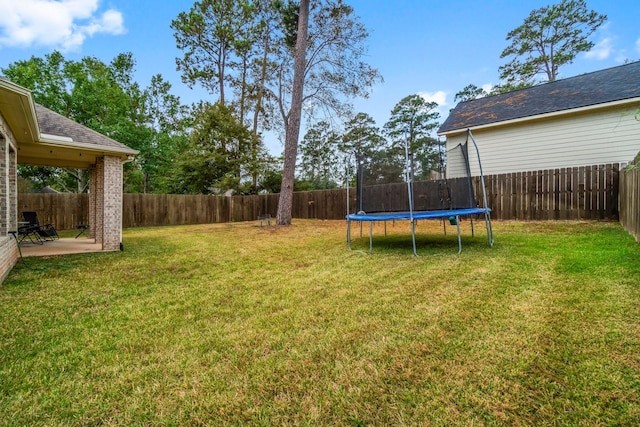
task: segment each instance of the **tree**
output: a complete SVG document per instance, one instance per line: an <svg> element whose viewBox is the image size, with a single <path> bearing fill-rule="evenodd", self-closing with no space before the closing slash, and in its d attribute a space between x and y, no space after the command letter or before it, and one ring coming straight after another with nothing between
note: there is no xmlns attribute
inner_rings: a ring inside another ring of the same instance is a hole
<svg viewBox="0 0 640 427"><path fill-rule="evenodd" d="M176 164L176 171L173 175L172 189L178 193L199 193L204 194L223 193L231 189L237 191L240 187L243 165L247 163L248 148L251 142L251 133L243 124L239 122L229 107L219 102L215 104L202 103L198 106L195 120L187 149L181 155Z"/></svg>
<svg viewBox="0 0 640 427"><path fill-rule="evenodd" d="M386 144L386 140L380 133L379 128L375 126L375 121L371 116L366 113L360 112L345 124L345 129L339 149L349 156L353 156L358 160L363 160L367 158L372 157L374 153L385 149Z"/></svg>
<svg viewBox="0 0 640 427"><path fill-rule="evenodd" d="M456 93L454 98L454 102L464 102L484 97L488 95L488 94L484 89L477 86L473 84L468 84L470 85L465 86L462 90Z"/></svg>
<svg viewBox="0 0 640 427"><path fill-rule="evenodd" d="M297 143L297 135L290 133L292 118L299 113L297 104L287 104L288 95L293 95L296 89L295 81L297 72L302 75L305 90L300 105L305 105L305 112L309 117L321 112L326 118L335 114L343 116L350 111L349 99L359 96L368 97L368 90L374 83L381 80L378 71L360 60L366 53L364 42L368 36L366 29L357 19L351 6L344 4L342 0L328 0L324 2L317 2L311 17L303 15L302 6L308 2L301 2L297 22L297 32L291 31L290 27L284 26L285 41L295 39L296 45L294 60L295 66L291 67L290 49L280 50L280 65L276 75L275 88L271 88L272 96L277 102L277 108L282 118L282 124L286 130L285 135L285 158L278 224L289 224L291 216L290 203L287 199L292 188L295 159L292 146ZM305 43L306 60L299 69L299 43ZM306 18L308 27L302 32L301 24ZM286 22L292 22L291 15L285 14ZM292 68L295 75L289 74ZM291 151L287 152L287 143Z"/></svg>
<svg viewBox="0 0 640 427"><path fill-rule="evenodd" d="M184 56L175 60L182 75L182 79L191 86L198 83L211 93L219 95L219 102L231 106L239 121L246 124L252 119L252 135L251 156L246 166L251 177L251 191L255 193L258 189L258 177L265 169L269 160L263 143L261 130L268 130L270 122L267 117L269 109L265 109L265 99L269 96L265 89L267 80L274 75L273 47L274 29L278 15L270 0L239 1L235 0L207 0L194 3L189 12L182 12L171 24L178 48L184 50Z"/></svg>
<svg viewBox="0 0 640 427"><path fill-rule="evenodd" d="M77 62L65 60L59 52L55 51L44 58L32 57L28 60L10 64L3 72L10 80L32 90L34 101L70 119L122 142L128 143L114 136L115 130L120 126L127 126L127 121L122 118L128 116L126 112L131 104L120 84L130 73L134 63L130 54L120 54L108 65L93 57L86 57ZM55 185L58 190L82 192L88 190L88 175L82 170L60 170L52 173L56 178ZM30 169L20 167L20 173L28 173Z"/></svg>
<svg viewBox="0 0 640 427"><path fill-rule="evenodd" d="M560 67L565 64L570 64L580 52L588 52L595 44L587 39L606 21L607 17L592 10L588 10L585 0L561 0L560 3L533 10L521 25L508 33L506 40L511 42L509 46L502 51L501 58L514 56L508 63L499 67L500 78L506 81L506 86L513 87L535 84L534 78L539 75L546 75L546 81L551 82L557 79Z"/></svg>
<svg viewBox="0 0 640 427"><path fill-rule="evenodd" d="M180 97L171 94L171 84L163 79L161 74L152 76L150 85L143 90L144 99L143 114L145 127L148 131L145 139L140 141L135 147L140 151L134 160L142 175L142 186L140 190L144 193L167 192L169 188L168 183L168 176L176 158L182 150L186 149L187 139L187 130L190 120L188 108L180 102Z"/></svg>
<svg viewBox="0 0 640 427"><path fill-rule="evenodd" d="M437 128L440 115L437 111L438 104L434 102L427 102L421 95L409 95L401 100L392 110L390 119L385 125L385 129L394 147L404 147L404 144L408 144L408 149L413 155L418 166L417 173L419 177L426 177L429 171L438 167L441 147L441 143L430 134Z"/></svg>
<svg viewBox="0 0 640 427"><path fill-rule="evenodd" d="M303 100L307 116L320 115L329 118L335 115L345 117L351 113L350 99L357 97L367 97L369 89L377 82L382 81L382 77L376 69L361 60L367 53L365 42L368 37L368 32L355 15L352 7L339 0L328 0L317 3L310 16L307 45L307 60L304 71L305 89ZM279 52L277 73L269 89L277 103L277 110L281 113L283 127L286 128L290 109L287 100L290 94L292 78L291 73L291 48ZM285 42L294 39L294 31L285 26L283 30ZM284 15L284 22L297 22L289 10Z"/></svg>
<svg viewBox="0 0 640 427"><path fill-rule="evenodd" d="M95 57L85 57L78 61L66 60L58 51L41 58L32 57L28 60L15 62L2 70L9 79L32 90L33 97L36 102L64 116L140 151L140 156L125 165L124 183L128 191L165 191L167 186L161 182L165 180L168 162L173 155L170 147L180 145L186 129L177 125L184 120L185 110L177 97L170 95L170 85L159 76L154 76L148 89L142 90L137 82L131 80L135 70L135 61L131 53L119 53L108 65ZM51 185L62 191L86 191L88 187L88 175L82 170L52 170L48 175ZM44 174L37 169L20 165L19 170L22 177L32 177L37 183Z"/></svg>
<svg viewBox="0 0 640 427"><path fill-rule="evenodd" d="M294 70L290 109L287 119L283 171L281 188L276 219L277 225L290 225L292 214L292 205L298 140L301 120L304 84L305 80L305 70L307 47L307 36L309 16L309 0L300 0L294 60Z"/></svg>
<svg viewBox="0 0 640 427"><path fill-rule="evenodd" d="M340 170L341 163L338 148L339 138L338 133L331 129L330 125L327 121L322 121L317 123L308 130L300 144L300 177L305 180L313 184L314 189L321 189L334 188L337 186L336 181L340 179L343 175Z"/></svg>
<svg viewBox="0 0 640 427"><path fill-rule="evenodd" d="M227 71L232 54L242 46L239 36L245 33L244 28L252 22L252 8L249 2L233 0L204 0L195 3L189 12L181 12L171 24L178 49L185 50L184 56L176 59L177 69L182 72L182 80L191 87L197 82L212 93L218 93L220 102L225 104L225 85L228 80Z"/></svg>

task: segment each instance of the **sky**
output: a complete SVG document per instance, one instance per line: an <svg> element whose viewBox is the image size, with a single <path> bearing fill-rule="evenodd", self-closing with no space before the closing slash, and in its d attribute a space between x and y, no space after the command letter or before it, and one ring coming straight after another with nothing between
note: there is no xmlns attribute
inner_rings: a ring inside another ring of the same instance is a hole
<svg viewBox="0 0 640 427"><path fill-rule="evenodd" d="M508 61L499 56L507 45L506 34L522 23L532 10L551 4L552 0L345 0L351 6L369 32L367 63L379 70L385 81L373 87L369 98L354 101L355 112L365 112L372 116L380 128L387 121L394 105L407 95L419 94L429 101L438 102L442 123L453 106L455 94L470 84L487 88L499 83L498 67ZM159 73L173 85L172 92L187 104L201 100L215 101L216 97L197 87L191 89L183 83L174 61L183 54L177 49L170 23L180 12L190 10L194 0L0 0L0 68L4 68L13 62L43 56L55 50L61 51L66 59L79 60L86 56L93 56L108 63L119 53L131 52L137 64L135 79L143 88L149 84L152 76ZM574 63L560 68L560 79L615 66L640 59L640 2L636 0L587 0L587 7L608 16L607 22L590 38L597 45L589 52L580 54ZM280 155L284 146L273 134L264 141L273 155Z"/></svg>

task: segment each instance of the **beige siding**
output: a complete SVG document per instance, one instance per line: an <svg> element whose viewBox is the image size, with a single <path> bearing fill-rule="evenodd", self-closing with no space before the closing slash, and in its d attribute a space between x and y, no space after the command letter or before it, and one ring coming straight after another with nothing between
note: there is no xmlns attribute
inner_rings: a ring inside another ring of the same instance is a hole
<svg viewBox="0 0 640 427"><path fill-rule="evenodd" d="M636 110L627 106L614 109L589 111L579 114L559 116L484 129L472 130L481 154L483 171L485 175L591 165L629 162L640 149L640 123L635 118L634 114ZM464 176L464 171L457 162L447 166L447 175L451 177ZM466 140L466 133L447 137L447 150ZM470 145L469 150L472 175L479 176L479 169L475 160L475 151Z"/></svg>

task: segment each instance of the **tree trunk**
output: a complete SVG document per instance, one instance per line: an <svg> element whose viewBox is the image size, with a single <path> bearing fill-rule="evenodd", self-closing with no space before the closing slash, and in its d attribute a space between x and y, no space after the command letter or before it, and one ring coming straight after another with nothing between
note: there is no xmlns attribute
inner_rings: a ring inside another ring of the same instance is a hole
<svg viewBox="0 0 640 427"><path fill-rule="evenodd" d="M281 189L278 206L276 221L277 225L290 225L292 216L292 204L298 141L301 121L303 92L304 86L304 74L306 63L306 49L309 13L309 0L300 0L298 26L294 63L294 74L290 115L286 130L283 171Z"/></svg>
<svg viewBox="0 0 640 427"><path fill-rule="evenodd" d="M84 171L81 169L77 169L77 191L78 193L82 193L84 190Z"/></svg>

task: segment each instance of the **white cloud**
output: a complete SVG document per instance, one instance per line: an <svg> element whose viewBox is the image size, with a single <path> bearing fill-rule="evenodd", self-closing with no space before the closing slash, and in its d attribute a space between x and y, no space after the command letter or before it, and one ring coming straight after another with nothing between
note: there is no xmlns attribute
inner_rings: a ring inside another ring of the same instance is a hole
<svg viewBox="0 0 640 427"><path fill-rule="evenodd" d="M441 122L448 115L449 111L447 99L448 92L441 90L434 92L418 92L419 97L420 96L428 102L435 102L438 104L437 111L440 115ZM437 137L436 136L434 131L433 137Z"/></svg>
<svg viewBox="0 0 640 427"><path fill-rule="evenodd" d="M99 0L0 0L0 47L4 46L19 47L42 46L52 47L66 51L78 50L87 38L99 33L117 35L125 32L122 14L113 8L98 14Z"/></svg>
<svg viewBox="0 0 640 427"><path fill-rule="evenodd" d="M447 92L441 90L433 93L427 92L420 92L417 94L424 99L429 102L436 102L440 107L448 105L447 102Z"/></svg>
<svg viewBox="0 0 640 427"><path fill-rule="evenodd" d="M585 57L589 59L603 60L609 58L613 51L613 41L611 37L607 37L595 44L595 45L590 51L586 52Z"/></svg>
<svg viewBox="0 0 640 427"><path fill-rule="evenodd" d="M494 85L490 83L485 83L487 84L483 84L481 87L486 93L490 93L493 90L494 86Z"/></svg>

